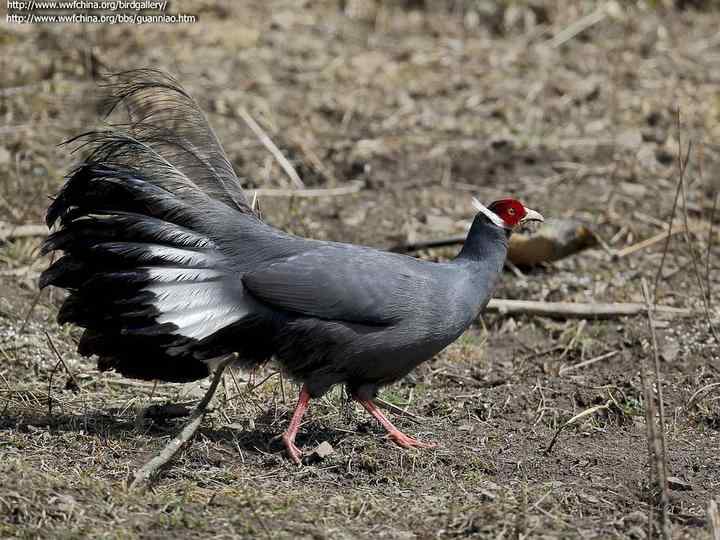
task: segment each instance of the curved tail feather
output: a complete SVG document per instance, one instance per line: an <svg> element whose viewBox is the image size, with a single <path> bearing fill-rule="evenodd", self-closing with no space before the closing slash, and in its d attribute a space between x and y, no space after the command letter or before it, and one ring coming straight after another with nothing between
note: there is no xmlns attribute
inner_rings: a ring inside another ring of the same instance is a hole
<svg viewBox="0 0 720 540"><path fill-rule="evenodd" d="M251 226L258 222L223 151L197 104L172 78L150 69L116 75L111 88L110 110L122 103L131 121L112 130L88 133L78 139L89 156L67 176L65 185L46 213L48 226L59 223L59 229L46 239L42 253L59 250L64 253L40 278L40 287L57 286L71 291L58 315L59 323L72 322L86 329L78 346L82 355L99 355L101 369L116 369L125 375L139 378L184 381L205 377L209 370L204 360L234 351L241 352L244 362L264 362L272 352L259 345L243 345L227 333L230 327L240 339L246 327L258 332L261 307L244 290L238 273L213 236L215 226L230 221Z"/></svg>

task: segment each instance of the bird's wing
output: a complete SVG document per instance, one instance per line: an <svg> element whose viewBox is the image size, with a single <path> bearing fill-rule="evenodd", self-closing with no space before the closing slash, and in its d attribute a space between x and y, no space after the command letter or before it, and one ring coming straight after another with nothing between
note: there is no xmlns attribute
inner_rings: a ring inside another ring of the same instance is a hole
<svg viewBox="0 0 720 540"><path fill-rule="evenodd" d="M251 213L250 206L237 177L220 143L196 101L186 92L174 78L160 71L152 69L138 69L112 75L105 85L108 91L107 104L107 115L116 110L125 114L129 123L114 126L116 131L123 131L126 135L150 148L168 164L172 164L177 173L174 178L168 178L168 182L182 179L186 186L178 185L179 190L196 188L212 198L244 213ZM130 164L137 166L130 155Z"/></svg>
<svg viewBox="0 0 720 540"><path fill-rule="evenodd" d="M418 268L419 261L410 258L364 248L329 245L278 261L267 267L245 274L242 279L245 286L252 294L263 302L284 310L318 318L376 325L388 325L402 318L417 299L417 294L411 294L427 286L428 276Z"/></svg>

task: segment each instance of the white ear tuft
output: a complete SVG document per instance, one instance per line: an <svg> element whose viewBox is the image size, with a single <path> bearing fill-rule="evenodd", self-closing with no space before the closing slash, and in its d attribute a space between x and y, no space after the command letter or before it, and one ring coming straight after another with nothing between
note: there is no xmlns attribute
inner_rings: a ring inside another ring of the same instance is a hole
<svg viewBox="0 0 720 540"><path fill-rule="evenodd" d="M479 212L486 216L492 223L499 227L506 229L511 229L500 217L485 206L480 202L477 198L473 197L472 202L473 207Z"/></svg>

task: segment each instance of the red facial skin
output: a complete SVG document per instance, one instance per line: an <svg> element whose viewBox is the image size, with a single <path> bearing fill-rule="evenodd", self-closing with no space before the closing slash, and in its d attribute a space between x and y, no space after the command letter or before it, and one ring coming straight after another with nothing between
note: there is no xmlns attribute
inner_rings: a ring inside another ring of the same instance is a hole
<svg viewBox="0 0 720 540"><path fill-rule="evenodd" d="M512 229L517 226L526 215L525 209L522 203L517 200L508 198L494 201L488 208L496 214L503 220L507 227Z"/></svg>

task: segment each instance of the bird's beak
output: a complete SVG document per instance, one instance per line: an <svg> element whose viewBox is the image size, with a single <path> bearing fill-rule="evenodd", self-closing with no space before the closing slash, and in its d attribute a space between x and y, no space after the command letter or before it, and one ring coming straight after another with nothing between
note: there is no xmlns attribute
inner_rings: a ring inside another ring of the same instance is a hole
<svg viewBox="0 0 720 540"><path fill-rule="evenodd" d="M528 208L524 207L525 212L525 216L519 223L524 223L529 221L533 221L544 222L543 216L538 212Z"/></svg>

